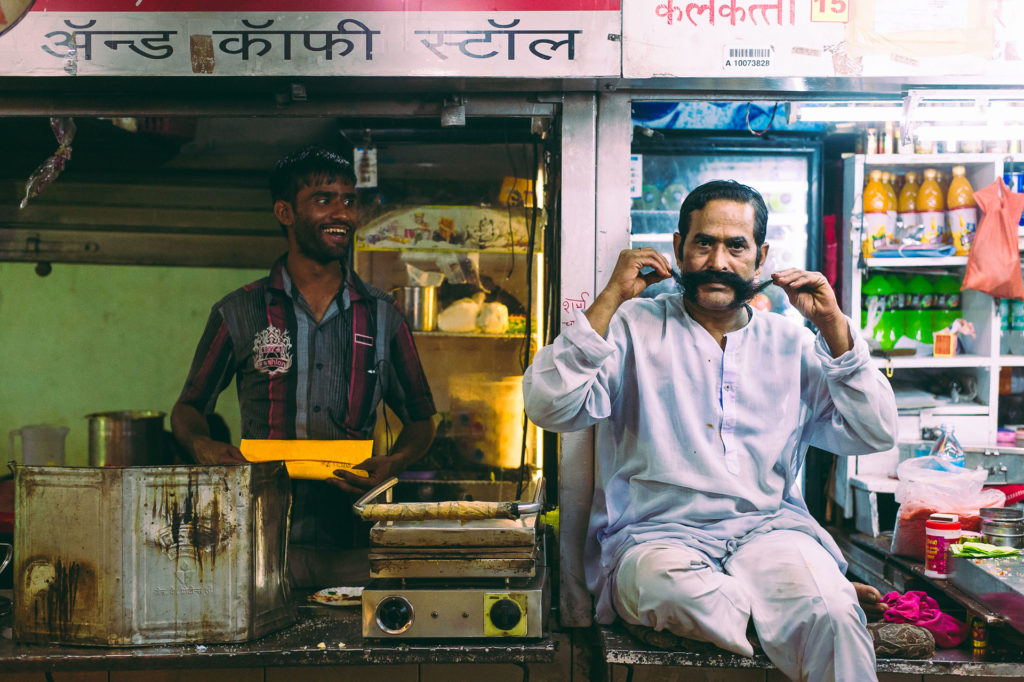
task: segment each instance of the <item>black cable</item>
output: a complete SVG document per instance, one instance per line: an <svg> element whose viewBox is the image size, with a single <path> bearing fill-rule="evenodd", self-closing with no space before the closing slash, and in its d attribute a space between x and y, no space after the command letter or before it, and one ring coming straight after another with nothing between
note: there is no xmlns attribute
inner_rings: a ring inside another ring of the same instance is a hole
<svg viewBox="0 0 1024 682"><path fill-rule="evenodd" d="M750 123L750 113L751 103L747 101L746 108L746 124L748 131L757 136L762 136L769 131L776 115L778 105L777 101L773 106L769 120L766 126L760 130L754 130Z"/></svg>
<svg viewBox="0 0 1024 682"><path fill-rule="evenodd" d="M530 678L530 673L528 664L524 662L515 662L513 663L523 671L522 682L529 682Z"/></svg>

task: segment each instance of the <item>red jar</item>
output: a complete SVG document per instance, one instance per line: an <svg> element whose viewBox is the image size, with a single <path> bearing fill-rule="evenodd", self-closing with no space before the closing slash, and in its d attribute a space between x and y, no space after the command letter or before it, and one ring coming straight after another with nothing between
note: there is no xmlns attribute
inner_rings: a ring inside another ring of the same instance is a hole
<svg viewBox="0 0 1024 682"><path fill-rule="evenodd" d="M947 554L948 547L958 541L961 533L961 526L957 515L951 514L936 513L931 515L925 525L925 576L933 578L944 579L948 577Z"/></svg>

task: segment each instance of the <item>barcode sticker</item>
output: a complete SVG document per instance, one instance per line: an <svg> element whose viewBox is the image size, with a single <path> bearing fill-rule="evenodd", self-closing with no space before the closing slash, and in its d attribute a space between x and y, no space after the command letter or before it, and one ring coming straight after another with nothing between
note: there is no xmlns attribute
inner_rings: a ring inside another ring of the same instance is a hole
<svg viewBox="0 0 1024 682"><path fill-rule="evenodd" d="M774 50L771 46L762 46L758 47L725 47L724 54L723 70L729 71L748 70L763 70L771 67Z"/></svg>

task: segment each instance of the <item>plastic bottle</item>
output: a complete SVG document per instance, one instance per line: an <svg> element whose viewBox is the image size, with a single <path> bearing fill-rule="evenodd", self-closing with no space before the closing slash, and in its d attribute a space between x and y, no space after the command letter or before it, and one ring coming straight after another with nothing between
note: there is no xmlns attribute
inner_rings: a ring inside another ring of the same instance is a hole
<svg viewBox="0 0 1024 682"><path fill-rule="evenodd" d="M965 256L969 254L971 245L977 225L977 208L972 187L965 175L965 167L961 165L952 167L952 176L947 195L947 225L958 256Z"/></svg>
<svg viewBox="0 0 1024 682"><path fill-rule="evenodd" d="M881 175L881 180L884 191L885 191L887 223L886 232L887 243L893 244L897 243L896 236L896 229L898 213L898 199L892 182L894 174L883 171Z"/></svg>
<svg viewBox="0 0 1024 682"><path fill-rule="evenodd" d="M933 341L934 288L931 282L925 277L921 275L914 275L906 286L907 300L905 315L905 335L919 343L931 345Z"/></svg>
<svg viewBox="0 0 1024 682"><path fill-rule="evenodd" d="M943 458L953 465L961 467L965 465L965 454L961 445L955 435L955 428L949 425L941 424L941 435L933 446L930 454L933 456Z"/></svg>
<svg viewBox="0 0 1024 682"><path fill-rule="evenodd" d="M998 308L1000 317L1000 355L1007 355L1013 354L1011 339L1011 311L1010 302L1006 299L1000 299Z"/></svg>
<svg viewBox="0 0 1024 682"><path fill-rule="evenodd" d="M907 308L907 295L904 281L896 275L886 275L886 280L890 287L891 292L888 298L887 312L889 316L884 337L880 341L881 347L885 350L891 350L899 339L905 335Z"/></svg>
<svg viewBox="0 0 1024 682"><path fill-rule="evenodd" d="M872 257L874 250L887 244L886 238L888 226L888 209L886 192L881 182L881 170L872 170L869 175L869 180L864 189L862 197L863 205L863 231L862 252L865 258Z"/></svg>
<svg viewBox="0 0 1024 682"><path fill-rule="evenodd" d="M881 344L891 320L891 315L888 310L889 296L892 291L889 283L884 276L874 273L864 284L862 288L863 299L864 303L861 310L861 328L869 332L872 338L876 339ZM874 326L869 328L870 322L874 322Z"/></svg>
<svg viewBox="0 0 1024 682"><path fill-rule="evenodd" d="M929 168L924 171L924 180L920 186L917 197L918 219L924 227L921 243L935 246L939 246L949 243L946 227L945 204L942 191L936 179L937 170Z"/></svg>
<svg viewBox="0 0 1024 682"><path fill-rule="evenodd" d="M913 233L913 227L918 225L919 221L917 205L917 197L919 189L917 182L917 173L912 171L906 173L903 186L900 191L897 204L897 210L898 218L903 224L905 232Z"/></svg>
<svg viewBox="0 0 1024 682"><path fill-rule="evenodd" d="M935 295L933 299L933 331L940 331L951 326L954 321L962 317L961 304L961 281L950 275L943 275L934 282L934 289Z"/></svg>
<svg viewBox="0 0 1024 682"><path fill-rule="evenodd" d="M1015 355L1024 355L1024 301L1014 299L1010 301L1010 352Z"/></svg>

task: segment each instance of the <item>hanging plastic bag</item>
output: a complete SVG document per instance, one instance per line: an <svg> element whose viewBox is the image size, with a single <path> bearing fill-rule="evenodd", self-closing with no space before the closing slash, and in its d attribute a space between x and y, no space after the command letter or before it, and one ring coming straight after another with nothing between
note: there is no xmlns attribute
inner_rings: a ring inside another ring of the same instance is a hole
<svg viewBox="0 0 1024 682"><path fill-rule="evenodd" d="M899 482L895 492L895 500L900 503L891 548L893 553L923 560L925 553L925 524L932 513L949 513L958 515L962 530L980 532L979 509L987 507L1003 507L1006 495L998 489L982 490L989 473L983 469L967 469L952 463L948 457L926 456L906 460L897 466Z"/></svg>
<svg viewBox="0 0 1024 682"><path fill-rule="evenodd" d="M32 174L26 182L24 195L18 207L24 209L30 199L39 195L45 187L54 182L67 163L71 156L71 143L75 137L76 127L73 119L69 117L52 117L50 120L51 128L58 142L58 147L54 154L43 162Z"/></svg>
<svg viewBox="0 0 1024 682"><path fill-rule="evenodd" d="M1024 194L1012 193L1001 178L973 195L982 213L968 259L962 288L976 290L998 299L1015 299L1024 300L1024 287L1019 258L1017 234L1019 220L1024 210Z"/></svg>

